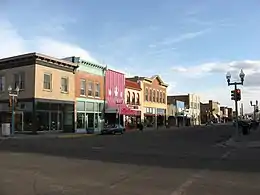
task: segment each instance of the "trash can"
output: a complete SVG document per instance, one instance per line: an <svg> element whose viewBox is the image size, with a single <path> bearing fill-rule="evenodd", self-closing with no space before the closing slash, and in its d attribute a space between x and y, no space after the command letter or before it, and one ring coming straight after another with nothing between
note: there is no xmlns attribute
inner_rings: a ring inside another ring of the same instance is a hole
<svg viewBox="0 0 260 195"><path fill-rule="evenodd" d="M242 130L242 134L244 135L248 135L250 132L250 124L245 122L244 121L241 125Z"/></svg>
<svg viewBox="0 0 260 195"><path fill-rule="evenodd" d="M3 123L1 127L2 133L1 132L2 136L10 136L11 134L10 128L10 124L8 123Z"/></svg>

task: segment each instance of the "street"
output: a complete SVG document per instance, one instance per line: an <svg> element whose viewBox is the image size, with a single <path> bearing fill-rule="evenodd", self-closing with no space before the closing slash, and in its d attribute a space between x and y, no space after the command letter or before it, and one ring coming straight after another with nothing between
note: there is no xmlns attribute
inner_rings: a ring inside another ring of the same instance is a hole
<svg viewBox="0 0 260 195"><path fill-rule="evenodd" d="M134 195L178 195L182 194L189 195L229 195L233 194L240 195L260 194L260 148L243 148L221 147L217 144L227 141L234 130L231 125L221 125L217 126L185 127L177 129L159 130L127 133L123 135L110 135L73 138L41 138L0 140L0 195L14 194L27 195L68 194L115 195L119 194Z"/></svg>

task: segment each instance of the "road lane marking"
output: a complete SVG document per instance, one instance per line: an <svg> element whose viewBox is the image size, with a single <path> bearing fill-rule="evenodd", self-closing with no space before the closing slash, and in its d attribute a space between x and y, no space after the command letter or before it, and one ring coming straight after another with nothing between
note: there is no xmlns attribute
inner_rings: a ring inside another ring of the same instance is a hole
<svg viewBox="0 0 260 195"><path fill-rule="evenodd" d="M91 147L91 149L95 150L99 150L103 149L103 147L99 147L98 146L94 147Z"/></svg>
<svg viewBox="0 0 260 195"><path fill-rule="evenodd" d="M175 190L169 195L185 195L187 191L191 186L193 184L200 179L204 178L206 174L207 170L208 171L207 169L204 169L192 175L183 183ZM235 149L231 149L233 150L230 150L224 153L220 158L220 160L223 160L228 158L231 154L232 153L236 150ZM219 160L218 164L220 162Z"/></svg>
<svg viewBox="0 0 260 195"><path fill-rule="evenodd" d="M235 150L233 149L234 150L230 150L225 153L221 156L221 160L227 159Z"/></svg>
<svg viewBox="0 0 260 195"><path fill-rule="evenodd" d="M172 191L170 195L182 195L186 194L187 191L190 186L198 180L204 177L206 172L208 171L205 169L202 170L194 174L190 177L176 189L177 190Z"/></svg>

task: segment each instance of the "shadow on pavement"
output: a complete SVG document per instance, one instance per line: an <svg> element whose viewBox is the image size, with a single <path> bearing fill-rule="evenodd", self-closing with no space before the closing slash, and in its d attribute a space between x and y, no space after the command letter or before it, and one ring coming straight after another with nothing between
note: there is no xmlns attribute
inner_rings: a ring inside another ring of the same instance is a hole
<svg viewBox="0 0 260 195"><path fill-rule="evenodd" d="M4 151L28 153L34 153L80 159L95 160L106 162L141 165L146 166L158 166L168 168L202 169L245 172L260 172L260 158L251 160L247 159L234 160L230 159L226 160L221 159L221 156L230 150L230 148L219 148L212 145L229 138L231 130L224 129L220 130L216 127L211 127L211 130L207 132L204 128L186 131L167 131L151 133L139 133L120 136L102 136L68 139L60 139L56 138L48 139L18 139L6 140L0 144L0 150ZM260 150L257 150L259 156Z"/></svg>

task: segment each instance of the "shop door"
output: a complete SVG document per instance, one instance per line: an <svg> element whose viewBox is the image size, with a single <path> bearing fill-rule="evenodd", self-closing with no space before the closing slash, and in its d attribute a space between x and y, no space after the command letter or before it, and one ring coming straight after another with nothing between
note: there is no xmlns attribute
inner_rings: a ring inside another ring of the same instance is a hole
<svg viewBox="0 0 260 195"><path fill-rule="evenodd" d="M16 111L15 114L15 131L21 132L25 130L23 128L24 124L24 113L21 111Z"/></svg>
<svg viewBox="0 0 260 195"><path fill-rule="evenodd" d="M51 119L50 122L50 126L51 128L49 129L53 131L62 130L62 114L59 110L59 112L51 112L51 117L50 115Z"/></svg>

